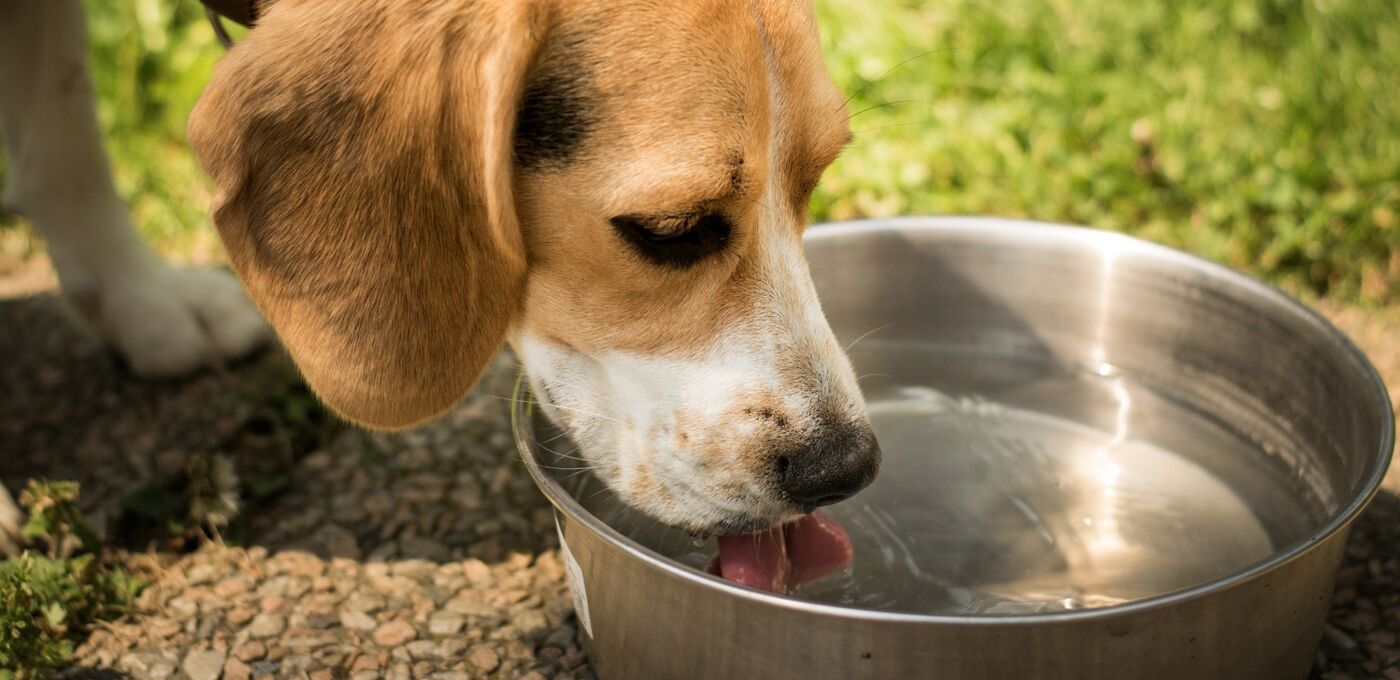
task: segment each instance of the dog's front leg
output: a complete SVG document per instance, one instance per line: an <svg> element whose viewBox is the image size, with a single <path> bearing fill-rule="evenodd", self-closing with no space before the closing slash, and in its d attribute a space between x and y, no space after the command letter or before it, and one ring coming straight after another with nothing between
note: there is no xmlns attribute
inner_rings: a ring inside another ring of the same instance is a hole
<svg viewBox="0 0 1400 680"><path fill-rule="evenodd" d="M0 557L18 554L20 549L21 529L24 520L23 515L3 483L0 483Z"/></svg>
<svg viewBox="0 0 1400 680"><path fill-rule="evenodd" d="M174 268L163 263L139 238L115 190L101 138L86 51L86 34L81 0L0 0L0 128L4 134L8 176L3 199L15 212L28 216L45 240L65 293L127 360L135 373L144 376L172 376L249 352L270 336L266 326L233 277L219 270Z"/></svg>

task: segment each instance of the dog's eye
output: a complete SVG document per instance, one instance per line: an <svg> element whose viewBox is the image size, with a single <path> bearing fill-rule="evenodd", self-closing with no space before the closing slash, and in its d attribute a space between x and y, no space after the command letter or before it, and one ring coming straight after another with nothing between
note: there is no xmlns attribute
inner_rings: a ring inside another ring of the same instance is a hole
<svg viewBox="0 0 1400 680"><path fill-rule="evenodd" d="M637 253L652 264L675 269L687 268L725 247L731 235L731 225L724 216L712 213L673 216L614 216L610 221L615 231Z"/></svg>

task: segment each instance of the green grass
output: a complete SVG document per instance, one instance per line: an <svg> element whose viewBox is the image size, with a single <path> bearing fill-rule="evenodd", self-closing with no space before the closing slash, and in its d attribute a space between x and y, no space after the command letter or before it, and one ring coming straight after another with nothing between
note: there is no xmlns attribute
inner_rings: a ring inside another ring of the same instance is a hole
<svg viewBox="0 0 1400 680"><path fill-rule="evenodd" d="M178 256L213 243L206 212L210 197L209 186L185 141L185 121L223 49L218 45L200 4L193 0L86 0L91 37L95 81L99 92L100 110L120 191L127 200L138 223L169 254Z"/></svg>
<svg viewBox="0 0 1400 680"><path fill-rule="evenodd" d="M78 484L70 482L31 481L19 499L30 516L23 532L26 539L46 547L45 551L28 550L15 557L0 560L0 680L25 680L50 676L50 671L67 665L75 645L94 624L121 616L145 584L124 569L102 560L99 540L86 523L77 506Z"/></svg>
<svg viewBox="0 0 1400 680"><path fill-rule="evenodd" d="M1263 275L1291 290L1377 304L1400 298L1400 4L1383 0L1093 0L923 0L818 0L825 50L838 84L851 94L856 142L828 174L812 206L818 220L917 213L995 214L1077 223L1132 233ZM208 247L207 188L183 140L184 120L220 51L193 0L89 0L102 109L121 188L143 229L176 255Z"/></svg>
<svg viewBox="0 0 1400 680"><path fill-rule="evenodd" d="M939 0L927 2L819 2L826 52L836 78L854 97L853 113L890 101L917 101L871 109L852 118L858 144L830 171L814 204L819 218L908 213L997 214L1078 223L1132 233L1265 275L1296 290L1383 303L1400 292L1400 4L1371 0L1211 0L1074 2L1070 0Z"/></svg>

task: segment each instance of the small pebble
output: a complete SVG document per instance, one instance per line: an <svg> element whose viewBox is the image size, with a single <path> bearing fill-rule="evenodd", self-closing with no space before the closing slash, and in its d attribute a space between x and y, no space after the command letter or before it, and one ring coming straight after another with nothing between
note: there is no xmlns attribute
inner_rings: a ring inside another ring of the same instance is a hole
<svg viewBox="0 0 1400 680"><path fill-rule="evenodd" d="M304 625L308 628L318 630L322 630L331 628L337 625L339 621L337 617L325 615L314 615L306 618Z"/></svg>
<svg viewBox="0 0 1400 680"><path fill-rule="evenodd" d="M430 617L429 622L429 630L430 634L437 636L455 635L461 631L465 625L465 618L459 615L449 612L437 612Z"/></svg>
<svg viewBox="0 0 1400 680"><path fill-rule="evenodd" d="M247 630L252 637L259 638L268 638L282 633L286 627L286 620L281 615L266 613L261 613L254 617Z"/></svg>
<svg viewBox="0 0 1400 680"><path fill-rule="evenodd" d="M246 663L236 658L231 657L226 660L223 669L223 680L249 680L252 675L252 670Z"/></svg>
<svg viewBox="0 0 1400 680"><path fill-rule="evenodd" d="M146 625L152 635L158 638L167 638L172 636L179 632L183 629L183 625L175 620L161 618L163 619L157 619Z"/></svg>
<svg viewBox="0 0 1400 680"><path fill-rule="evenodd" d="M496 651L487 646L479 646L474 648L468 653L467 660L477 671L484 673L489 673L495 670L500 664L500 658Z"/></svg>
<svg viewBox="0 0 1400 680"><path fill-rule="evenodd" d="M189 680L217 680L223 674L226 652L219 650L196 650L190 652L186 655L181 667L189 678Z"/></svg>
<svg viewBox="0 0 1400 680"><path fill-rule="evenodd" d="M1354 658L1358 655L1359 644L1355 639L1339 628L1329 623L1325 626L1323 638L1325 643L1334 654L1346 658Z"/></svg>
<svg viewBox="0 0 1400 680"><path fill-rule="evenodd" d="M493 579L492 574L490 569L482 560L473 558L467 560L462 563L462 571L473 585L478 587L491 585Z"/></svg>
<svg viewBox="0 0 1400 680"><path fill-rule="evenodd" d="M431 640L416 640L406 644L405 646L411 658L416 660L436 658L440 655L438 645Z"/></svg>
<svg viewBox="0 0 1400 680"><path fill-rule="evenodd" d="M279 670L280 666L279 662L268 660L262 660L251 663L250 668L254 677L264 675L274 674Z"/></svg>
<svg viewBox="0 0 1400 680"><path fill-rule="evenodd" d="M256 610L251 607L244 605L239 605L229 610L225 618L229 624L236 626L241 626L249 622L257 614Z"/></svg>
<svg viewBox="0 0 1400 680"><path fill-rule="evenodd" d="M399 620L383 624L376 629L371 636L375 643L387 647L396 647L414 639L418 634L412 625L404 621Z"/></svg>
<svg viewBox="0 0 1400 680"><path fill-rule="evenodd" d="M352 610L341 612L339 619L341 625L347 629L363 631L373 630L378 626L378 622L371 616L362 612Z"/></svg>
<svg viewBox="0 0 1400 680"><path fill-rule="evenodd" d="M248 662L254 661L263 658L267 653L267 648L263 643L256 641L248 641L238 646L234 652L234 656L241 661Z"/></svg>

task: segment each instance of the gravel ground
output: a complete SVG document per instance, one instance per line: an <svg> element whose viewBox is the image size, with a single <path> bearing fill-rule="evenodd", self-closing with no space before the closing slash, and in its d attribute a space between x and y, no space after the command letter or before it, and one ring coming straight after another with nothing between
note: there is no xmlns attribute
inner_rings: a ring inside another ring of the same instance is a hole
<svg viewBox="0 0 1400 680"><path fill-rule="evenodd" d="M214 678L592 678L578 641L548 508L514 457L505 408L515 372L509 357L500 357L481 386L447 417L410 433L369 434L311 419L299 428L279 414L304 400L284 358L274 353L187 381L149 384L130 380L96 342L74 329L51 294L40 293L0 299L0 406L0 475L14 489L32 475L82 481L85 507L107 530L125 562L152 581L132 616L96 630L80 648L68 677ZM1400 468L1395 465L1384 490L1353 531L1314 676L1328 680L1400 676ZM154 542L119 513L120 499L136 488L176 476L189 453L220 452L234 460L246 480L266 475L275 491L245 507L236 548L208 541L183 546L167 539ZM1400 313L1326 310L1359 341L1386 374L1394 395L1400 385Z"/></svg>
<svg viewBox="0 0 1400 680"><path fill-rule="evenodd" d="M243 364L183 382L143 383L125 378L116 362L91 338L77 331L52 295L0 300L0 361L0 477L15 490L31 475L80 480L85 508L118 544L127 543L121 559L151 581L130 618L97 629L79 649L68 677L213 678L592 678L585 654L581 651L557 552L552 514L515 457L506 408L516 373L509 356L500 357L477 390L447 417L406 434L372 434L346 427L316 426L325 437L286 431L286 420L270 412L300 394L285 358L273 352ZM267 466L287 482L275 495L245 508L239 548L206 541L185 550L165 539L145 550L147 535L131 529L118 510L121 498L141 486L177 475L190 452L221 452L246 472L271 459L289 467Z"/></svg>

